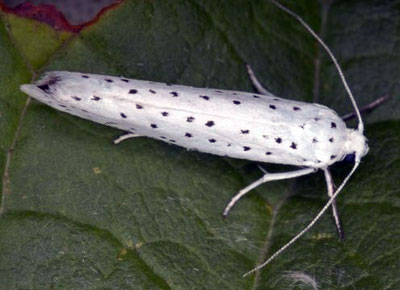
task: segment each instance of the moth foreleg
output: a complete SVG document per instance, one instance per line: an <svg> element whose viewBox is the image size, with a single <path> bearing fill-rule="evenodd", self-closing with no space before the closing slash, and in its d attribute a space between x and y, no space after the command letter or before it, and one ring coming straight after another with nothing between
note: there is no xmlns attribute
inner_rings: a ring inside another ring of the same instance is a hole
<svg viewBox="0 0 400 290"><path fill-rule="evenodd" d="M259 179L250 184L238 192L230 201L223 212L223 216L227 216L231 208L235 205L237 201L247 193L253 189L264 183L271 181L288 179L297 177L309 174L314 172L318 169L312 168L305 168L289 172L275 173L269 173L264 170L263 171L265 174Z"/></svg>
<svg viewBox="0 0 400 290"><path fill-rule="evenodd" d="M342 228L342 224L340 219L339 214L337 207L336 201L335 199L332 203L332 211L335 222L336 227L339 237L340 241L344 239L344 232ZM335 187L331 173L329 169L330 168L326 168L324 169L323 169L327 186L327 188L329 199L333 196L335 189Z"/></svg>
<svg viewBox="0 0 400 290"><path fill-rule="evenodd" d="M114 145L115 144L119 144L121 142L130 138L138 137L142 137L139 135L134 133L128 132L126 133L125 133L119 136L113 140Z"/></svg>
<svg viewBox="0 0 400 290"><path fill-rule="evenodd" d="M367 113L371 112L377 108L388 100L389 100L391 96L389 95L385 95L381 97L366 105L361 108L360 107L360 112L363 113ZM353 112L340 117L346 122L356 117L356 114L357 113Z"/></svg>
<svg viewBox="0 0 400 290"><path fill-rule="evenodd" d="M271 96L275 96L273 94L263 87L256 77L253 70L252 70L251 66L247 64L246 66L249 77L253 85L260 94Z"/></svg>

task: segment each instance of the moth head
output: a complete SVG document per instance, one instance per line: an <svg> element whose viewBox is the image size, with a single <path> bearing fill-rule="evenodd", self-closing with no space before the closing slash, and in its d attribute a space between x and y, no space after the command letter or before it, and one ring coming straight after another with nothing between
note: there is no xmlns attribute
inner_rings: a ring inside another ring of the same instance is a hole
<svg viewBox="0 0 400 290"><path fill-rule="evenodd" d="M358 130L348 129L348 139L346 143L345 148L347 154L354 154L355 156L355 162L358 163L360 162L361 158L367 154L369 150L367 138L364 136L362 132Z"/></svg>

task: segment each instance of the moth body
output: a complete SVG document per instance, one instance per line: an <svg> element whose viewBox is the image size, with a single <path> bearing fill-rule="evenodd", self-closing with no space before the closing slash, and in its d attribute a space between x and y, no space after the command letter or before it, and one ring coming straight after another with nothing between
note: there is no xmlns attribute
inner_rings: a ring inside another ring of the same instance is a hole
<svg viewBox="0 0 400 290"><path fill-rule="evenodd" d="M359 152L362 157L367 150L365 137L356 130L348 129L340 117L332 110L325 106L283 99L276 96L224 90L199 88L100 75L60 71L46 73L37 83L20 86L23 91L34 98L54 108L92 121L121 129L125 131L175 144L189 149L213 154L262 162L284 164L317 168L325 168L352 153Z"/></svg>

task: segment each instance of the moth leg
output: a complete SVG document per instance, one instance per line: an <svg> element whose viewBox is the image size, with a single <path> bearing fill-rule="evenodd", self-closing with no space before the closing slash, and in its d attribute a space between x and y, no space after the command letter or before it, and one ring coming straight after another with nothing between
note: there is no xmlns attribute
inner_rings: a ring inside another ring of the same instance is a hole
<svg viewBox="0 0 400 290"><path fill-rule="evenodd" d="M253 85L260 94L271 96L275 96L273 94L263 87L256 77L255 74L250 65L247 64L246 66L249 77Z"/></svg>
<svg viewBox="0 0 400 290"><path fill-rule="evenodd" d="M236 204L237 201L247 193L253 189L264 183L271 181L287 179L293 178L309 174L314 172L318 169L312 168L305 168L289 172L275 173L269 173L264 170L263 171L265 174L259 179L250 184L238 192L230 201L223 212L223 216L227 216L232 207Z"/></svg>
<svg viewBox="0 0 400 290"><path fill-rule="evenodd" d="M332 205L332 211L335 222L336 227L339 237L340 240L344 240L344 232L342 228L342 224L339 215L337 207L336 200L333 200ZM328 194L329 198L332 198L333 195L335 190L335 186L333 180L330 170L328 168L324 168L326 169L323 169L327 186Z"/></svg>
<svg viewBox="0 0 400 290"><path fill-rule="evenodd" d="M134 133L128 132L126 133L125 133L119 136L113 140L113 142L115 145L120 143L125 140L130 139L128 138L140 137L140 135Z"/></svg>
<svg viewBox="0 0 400 290"><path fill-rule="evenodd" d="M361 113L367 112L368 113L374 110L385 102L390 99L391 96L387 95L385 95L368 104L359 109ZM353 112L340 117L345 121L348 121L356 117L356 114Z"/></svg>

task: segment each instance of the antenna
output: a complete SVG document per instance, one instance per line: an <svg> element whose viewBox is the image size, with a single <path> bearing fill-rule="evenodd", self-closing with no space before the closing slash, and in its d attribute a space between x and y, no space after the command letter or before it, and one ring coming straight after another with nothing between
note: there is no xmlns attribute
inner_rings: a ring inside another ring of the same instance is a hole
<svg viewBox="0 0 400 290"><path fill-rule="evenodd" d="M359 122L358 126L358 130L361 134L364 130L364 126L358 106L352 93L346 80L341 68L340 67L337 60L333 54L330 49L325 43L314 31L301 17L278 2L274 0L270 0L272 3L299 21L310 33L319 43L325 50L328 54L332 60L338 72L346 91L349 96L355 111L357 117Z"/></svg>
<svg viewBox="0 0 400 290"><path fill-rule="evenodd" d="M345 178L326 204L308 225L288 242L278 250L269 258L264 262L260 264L242 276L244 277L259 270L268 264L288 248L307 232L308 232L333 203L336 198L343 189L346 184L350 178L354 173L358 167L360 163L361 156L356 154L355 159L355 163L353 167L349 173ZM307 29L326 51L332 60L335 66L344 85L345 89L349 96L353 106L355 110L356 115L359 121L358 127L358 131L361 135L364 129L364 125L362 120L361 115L354 97L351 92L343 73L335 57L329 48L324 42L309 26L302 18L290 10L274 0L269 0L274 4L282 10L286 12L295 18ZM327 168L322 168L326 173Z"/></svg>
<svg viewBox="0 0 400 290"><path fill-rule="evenodd" d="M360 163L360 161L356 160L355 164L350 172L343 181L336 191L325 205L309 224L293 238L278 250L268 259L264 263L260 264L242 276L244 277L264 267L288 248L297 240L307 232L308 232L311 227L315 224L331 205L342 190L352 175L356 170Z"/></svg>

